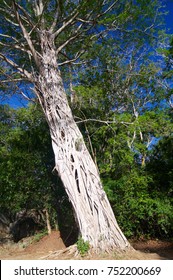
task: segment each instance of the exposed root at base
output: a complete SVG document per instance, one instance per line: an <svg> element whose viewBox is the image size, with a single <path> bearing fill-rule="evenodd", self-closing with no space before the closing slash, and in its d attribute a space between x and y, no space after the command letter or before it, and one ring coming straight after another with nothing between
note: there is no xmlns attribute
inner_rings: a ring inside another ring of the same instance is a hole
<svg viewBox="0 0 173 280"><path fill-rule="evenodd" d="M56 258L61 255L61 256L65 254L67 254L69 257L69 255L73 255L73 257L77 257L79 254L77 247L77 245L75 244L73 245L72 245L64 249L52 252L49 254L40 258L40 259L44 260L45 259L52 259Z"/></svg>
<svg viewBox="0 0 173 280"><path fill-rule="evenodd" d="M103 259L101 258L106 259L106 256L112 257L114 260L115 258L120 259L118 258L130 252L133 254L136 250L132 247L131 246L126 248L125 250L116 249L112 250L105 250L103 251L98 249L90 248L90 250L83 256L82 257L79 251L78 252L77 245L75 244L64 249L52 252L40 258L40 259L44 260L49 259L69 259L69 257L72 259L89 259L94 257L96 259Z"/></svg>

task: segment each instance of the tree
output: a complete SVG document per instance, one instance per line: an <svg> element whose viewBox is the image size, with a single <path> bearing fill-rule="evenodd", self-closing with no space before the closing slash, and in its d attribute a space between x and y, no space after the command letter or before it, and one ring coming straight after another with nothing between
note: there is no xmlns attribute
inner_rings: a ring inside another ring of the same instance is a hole
<svg viewBox="0 0 173 280"><path fill-rule="evenodd" d="M109 112L106 100L101 96L102 92L96 88L85 89L79 86L78 90L82 93L79 98L83 97L83 99L79 99L75 114L78 115L78 120L85 116L86 120L80 121L80 127L83 132L86 143L97 163L103 183L105 189L118 222L127 237L137 237L144 236L157 238L170 237L172 230L172 211L171 198L167 193L163 192L167 181L165 178L169 178L162 163L157 173L157 165L153 172L148 172L148 167L154 144L158 138L171 134L172 128L169 115L165 112L159 111L153 108L148 112L143 112L138 118L138 122L134 123L134 117L129 112L119 115L114 113L115 123L104 121L105 113L110 116L113 114L111 108ZM145 166L143 163L144 153L146 159ZM139 132L139 128L142 135L142 141ZM153 146L150 143L153 138ZM138 106L138 111L142 108ZM161 184L163 188L159 188Z"/></svg>
<svg viewBox="0 0 173 280"><path fill-rule="evenodd" d="M88 241L93 248L103 250L108 250L113 248L124 249L130 246L120 229L116 221L105 192L103 189L98 170L84 143L83 137L74 119L68 102L63 83L60 67L68 64L77 63L85 57L87 50L104 37L107 31L120 30L122 26L128 28L128 32L133 32L134 24L130 18L135 18L137 23L141 23L142 31L148 35L148 31L153 31L153 27L148 20L150 15L141 21L140 11L146 6L146 1L113 1L109 0L105 1L58 1L53 0L49 1L40 0L32 1L19 1L11 0L7 1L1 1L1 14L0 18L1 26L1 41L0 45L1 49L0 56L3 66L1 83L13 83L16 91L26 97L26 91L23 90L23 86L27 84L28 88L33 87L34 94L37 96L47 120L52 141L52 145L55 157L55 170L60 177L70 200L73 206L80 231L83 239ZM148 1L148 7L151 3L153 12L155 13L154 7L158 7L157 1Z"/></svg>
<svg viewBox="0 0 173 280"><path fill-rule="evenodd" d="M51 220L54 221L54 226L56 221L55 204L56 204L55 195L57 192L55 177L51 172L54 164L53 159L53 152L51 148L51 143L46 122L41 111L37 105L31 105L27 108L22 108L15 110L7 106L0 106L1 115L0 124L0 140L1 144L0 151L0 187L1 191L0 206L0 210L10 213L14 216L18 211L35 209L43 211L50 210L52 214ZM42 200L40 200L40 195L42 196Z"/></svg>
<svg viewBox="0 0 173 280"><path fill-rule="evenodd" d="M58 177L51 173L54 166L54 159L50 136L47 124L39 104L30 104L25 108L14 109L6 105L0 105L0 180L0 213L11 217L12 223L21 211L29 216L33 212L42 214L42 227L47 225L48 232L50 233L51 228L58 228L61 232L61 236L67 245L77 240L78 231L74 220L72 208L67 196Z"/></svg>
<svg viewBox="0 0 173 280"><path fill-rule="evenodd" d="M76 102L74 106L75 115L81 129L84 133L86 141L90 150L98 165L103 183L114 211L124 233L128 236L137 236L147 234L155 237L168 236L171 231L169 224L172 210L171 206L167 207L169 199L161 198L158 195L154 196L150 186L153 179L151 175L147 173L145 167L150 156L151 149L158 138L171 133L170 117L165 110L165 100L166 94L162 72L164 64L163 56L158 51L158 37L154 38L151 44L140 37L136 43L131 37L126 39L123 50L118 46L123 42L117 44L117 48L113 48L114 40L106 41L107 48L105 52L103 45L97 46L96 53L100 52L99 59L100 71L96 72L95 68L91 64L87 74L82 72L82 85L76 87ZM170 218L164 220L165 215ZM108 54L111 53L111 60Z"/></svg>
<svg viewBox="0 0 173 280"><path fill-rule="evenodd" d="M173 184L173 174L172 170L173 160L172 156L173 142L172 135L168 136L166 136L161 138L160 140L154 148L151 153L149 162L147 166L148 172L152 174L153 174L154 180L154 184L151 186L155 193L160 193L168 197L172 200Z"/></svg>

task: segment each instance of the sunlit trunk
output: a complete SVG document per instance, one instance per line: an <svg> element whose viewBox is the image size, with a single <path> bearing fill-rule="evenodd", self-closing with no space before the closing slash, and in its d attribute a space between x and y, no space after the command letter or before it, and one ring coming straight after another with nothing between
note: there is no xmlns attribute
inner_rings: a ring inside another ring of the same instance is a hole
<svg viewBox="0 0 173 280"><path fill-rule="evenodd" d="M57 66L57 62L53 42L50 36L49 38L46 33L42 35L42 62L40 66L40 72L35 85L35 90L43 109L49 125L55 159L55 168L63 183L64 187L73 206L81 235L84 240L89 242L93 248L102 250L121 249L127 248L129 244L120 229L117 223L105 192L102 186L97 168L88 151L84 142L83 137L78 127L75 122L70 108L67 99L60 73Z"/></svg>

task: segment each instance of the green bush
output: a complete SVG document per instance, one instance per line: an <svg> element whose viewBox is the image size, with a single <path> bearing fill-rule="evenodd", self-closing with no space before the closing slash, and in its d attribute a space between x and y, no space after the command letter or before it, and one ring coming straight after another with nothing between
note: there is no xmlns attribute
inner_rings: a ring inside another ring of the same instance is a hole
<svg viewBox="0 0 173 280"><path fill-rule="evenodd" d="M160 197L156 196L150 191L149 193L148 189L150 184L151 178L141 175L137 178L137 174L130 174L132 175L124 176L117 181L113 180L108 180L105 183L105 189L107 193L117 220L124 233L128 237L140 237L141 235L149 237L163 238L167 238L172 236L173 224L173 205L170 199L165 197L166 196Z"/></svg>
<svg viewBox="0 0 173 280"><path fill-rule="evenodd" d="M77 243L77 248L79 252L82 257L86 255L88 253L90 246L88 241L84 241L82 237L80 237L77 242L76 245Z"/></svg>

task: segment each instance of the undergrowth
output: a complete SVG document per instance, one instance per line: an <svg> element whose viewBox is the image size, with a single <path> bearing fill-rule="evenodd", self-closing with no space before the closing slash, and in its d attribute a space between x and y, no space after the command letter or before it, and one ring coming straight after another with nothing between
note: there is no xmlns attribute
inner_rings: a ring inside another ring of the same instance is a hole
<svg viewBox="0 0 173 280"><path fill-rule="evenodd" d="M88 253L90 246L88 241L84 241L82 237L79 237L79 238L76 244L77 244L77 248L81 256L83 257Z"/></svg>

